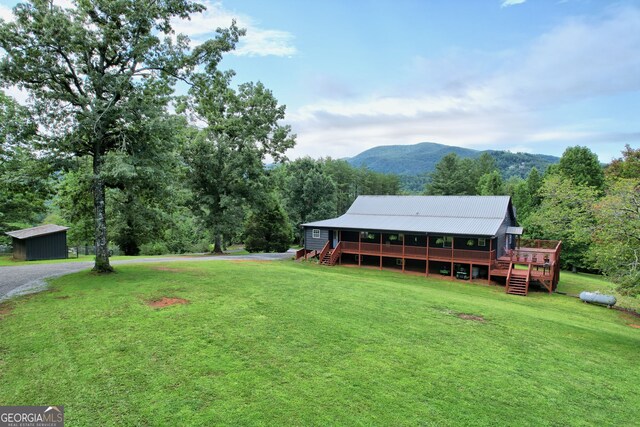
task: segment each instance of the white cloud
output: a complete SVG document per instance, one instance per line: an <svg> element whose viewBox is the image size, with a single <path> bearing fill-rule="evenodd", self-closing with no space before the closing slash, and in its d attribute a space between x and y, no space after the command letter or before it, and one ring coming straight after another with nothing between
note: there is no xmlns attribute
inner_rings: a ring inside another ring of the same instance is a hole
<svg viewBox="0 0 640 427"><path fill-rule="evenodd" d="M234 19L238 26L247 30L246 36L242 37L235 51L230 53L241 56L291 56L296 54L296 49L293 43L294 37L291 33L280 30L262 28L253 18L248 15L232 12L224 8L222 2L203 1L207 9L203 13L192 16L190 20L175 19L172 23L176 32L189 36L196 44L212 36L218 28L224 28L229 27Z"/></svg>
<svg viewBox="0 0 640 427"><path fill-rule="evenodd" d="M500 52L484 55L467 55L473 61L491 58L491 67L474 63L466 65L457 56L450 66L463 72L431 74L428 79L418 77L402 90L356 98L351 97L305 105L287 116L298 136L298 145L289 157L304 155L342 157L351 156L376 145L407 144L430 141L453 145L481 148L513 149L558 154L568 145L589 143L611 151L611 134L604 131L593 121L581 123L579 117L562 122L549 118L548 112L561 106L595 98L640 91L640 9L618 8L596 20L572 19L542 35L519 52ZM638 131L619 134L616 141L640 141ZM421 86L419 81L437 82ZM439 67L423 67L419 70Z"/></svg>
<svg viewBox="0 0 640 427"><path fill-rule="evenodd" d="M6 6L2 4L0 4L0 19L2 19L5 21L9 22L14 20L12 9L12 8Z"/></svg>
<svg viewBox="0 0 640 427"><path fill-rule="evenodd" d="M6 95L11 97L20 104L25 105L28 103L29 96L28 92L14 85L7 87L1 89Z"/></svg>
<svg viewBox="0 0 640 427"><path fill-rule="evenodd" d="M278 30L264 30L253 27L247 27L247 34L242 38L238 48L233 53L240 56L292 56L296 54L296 49L293 44L293 35L287 32Z"/></svg>
<svg viewBox="0 0 640 427"><path fill-rule="evenodd" d="M507 7L522 4L526 2L526 0L503 0L501 7Z"/></svg>

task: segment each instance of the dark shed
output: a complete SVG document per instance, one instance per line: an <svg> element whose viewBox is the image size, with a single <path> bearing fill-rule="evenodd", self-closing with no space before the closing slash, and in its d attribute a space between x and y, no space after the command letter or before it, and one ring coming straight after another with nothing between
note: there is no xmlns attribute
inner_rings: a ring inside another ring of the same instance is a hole
<svg viewBox="0 0 640 427"><path fill-rule="evenodd" d="M6 234L12 237L13 243L13 258L21 260L38 260L67 258L67 252L66 231L69 227L48 224L41 226L8 232Z"/></svg>

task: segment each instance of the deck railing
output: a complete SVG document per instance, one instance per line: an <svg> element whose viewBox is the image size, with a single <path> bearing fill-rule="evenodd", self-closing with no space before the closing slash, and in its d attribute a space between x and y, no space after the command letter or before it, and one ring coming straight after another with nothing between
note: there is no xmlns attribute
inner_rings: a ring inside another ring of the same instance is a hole
<svg viewBox="0 0 640 427"><path fill-rule="evenodd" d="M404 246L404 253L402 245L391 245L371 243L363 243L342 241L342 253L349 253L378 256L385 256L389 257L419 259L423 260L427 258L427 248L418 246ZM496 251L479 251L458 249L436 248L429 247L428 251L430 259L446 259L488 262L495 259L496 255Z"/></svg>
<svg viewBox="0 0 640 427"><path fill-rule="evenodd" d="M340 256L342 252L342 246L343 242L339 242L337 246L334 249L332 253L330 258L329 265L333 265L336 263Z"/></svg>
<svg viewBox="0 0 640 427"><path fill-rule="evenodd" d="M528 239L519 239L518 249L544 249L557 250L561 242L560 241L552 240Z"/></svg>
<svg viewBox="0 0 640 427"><path fill-rule="evenodd" d="M297 260L302 258L303 257L304 257L307 252L307 250L303 248L298 250L297 250L295 255L295 259Z"/></svg>
<svg viewBox="0 0 640 427"><path fill-rule="evenodd" d="M524 248L520 248L515 250L509 250L504 257L509 259L512 262L526 264L543 265L555 262L556 254L555 250L542 250L534 248Z"/></svg>
<svg viewBox="0 0 640 427"><path fill-rule="evenodd" d="M322 262L323 259L326 254L330 249L330 243L331 242L327 241L320 253L319 256L319 262Z"/></svg>

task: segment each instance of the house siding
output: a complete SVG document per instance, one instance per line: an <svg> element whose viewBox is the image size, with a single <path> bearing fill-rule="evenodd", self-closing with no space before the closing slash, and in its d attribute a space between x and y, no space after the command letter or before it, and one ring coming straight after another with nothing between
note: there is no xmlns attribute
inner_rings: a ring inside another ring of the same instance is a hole
<svg viewBox="0 0 640 427"><path fill-rule="evenodd" d="M27 260L27 256L26 243L25 241L19 239L13 238L12 240L13 254L13 258L19 260Z"/></svg>
<svg viewBox="0 0 640 427"><path fill-rule="evenodd" d="M507 211L505 218L498 232L497 239L497 247L496 249L497 257L503 256L506 252L507 237L506 232L508 227L516 225L516 222L512 215L510 211Z"/></svg>
<svg viewBox="0 0 640 427"><path fill-rule="evenodd" d="M329 239L329 229L320 229L320 238L313 238L313 231L314 227L309 228L305 228L305 249L310 250L322 250L324 246Z"/></svg>
<svg viewBox="0 0 640 427"><path fill-rule="evenodd" d="M26 247L26 260L62 259L67 257L67 249L66 232L60 232L47 235L35 237L23 240Z"/></svg>

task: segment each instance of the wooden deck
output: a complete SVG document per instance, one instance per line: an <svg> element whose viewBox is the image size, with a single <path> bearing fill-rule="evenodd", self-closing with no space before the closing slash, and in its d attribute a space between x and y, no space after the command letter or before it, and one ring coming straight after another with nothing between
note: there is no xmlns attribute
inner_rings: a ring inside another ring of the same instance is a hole
<svg viewBox="0 0 640 427"><path fill-rule="evenodd" d="M429 277L430 271L429 262L436 262L450 264L448 275L452 279L456 277L456 266L467 265L467 275L460 280L479 280L469 276L475 266L487 266L486 279L490 281L496 278L506 278L506 292L518 295L526 295L530 284L535 283L544 287L549 292L555 290L559 277L559 262L561 242L536 240L537 241L522 241L519 246L496 259L496 251L491 247L487 250L472 250L449 248L437 248L426 246L414 246L402 244L386 244L340 241L336 248L331 249L328 241L321 252L299 254L307 258L319 254L320 262L326 265L333 265L340 260L342 254L352 254L358 256L358 266L361 266L361 256L379 257L379 269L383 269L383 258L393 258L401 260L402 272L410 272L409 268L405 271L405 260L414 260L425 261L424 274L412 270L411 274L423 274Z"/></svg>
<svg viewBox="0 0 640 427"><path fill-rule="evenodd" d="M342 241L342 253L361 255L379 256L406 259L443 261L446 262L454 260L456 263L477 264L489 265L495 260L496 254L495 250L491 251L480 251L456 249L427 247L403 245L392 245L369 243L350 242Z"/></svg>

